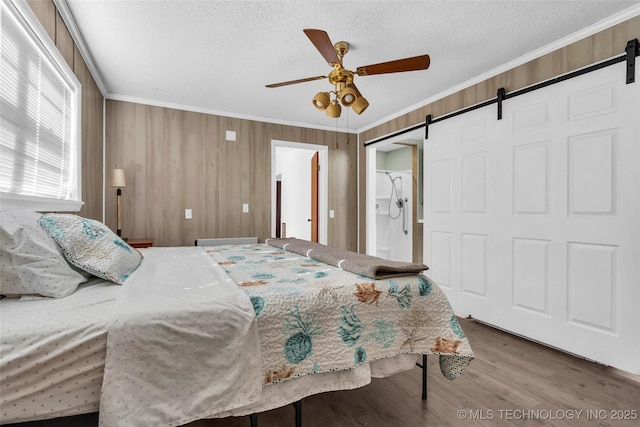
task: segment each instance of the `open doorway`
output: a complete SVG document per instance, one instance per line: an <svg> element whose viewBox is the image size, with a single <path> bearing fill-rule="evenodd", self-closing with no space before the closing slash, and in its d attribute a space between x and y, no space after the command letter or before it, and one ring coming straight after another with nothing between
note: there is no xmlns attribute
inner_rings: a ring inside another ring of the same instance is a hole
<svg viewBox="0 0 640 427"><path fill-rule="evenodd" d="M327 170L328 148L324 146L286 141L272 140L272 236L293 237L327 244L328 175Z"/></svg>
<svg viewBox="0 0 640 427"><path fill-rule="evenodd" d="M422 215L423 197L422 182L423 132L418 130L366 147L366 165L367 193L366 197L367 237L367 254L398 261L411 262L422 262Z"/></svg>

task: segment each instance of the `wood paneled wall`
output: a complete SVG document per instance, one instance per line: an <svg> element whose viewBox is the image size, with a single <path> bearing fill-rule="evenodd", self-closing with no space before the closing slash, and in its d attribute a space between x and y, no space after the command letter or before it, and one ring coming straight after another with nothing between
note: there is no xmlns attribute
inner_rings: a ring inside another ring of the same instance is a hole
<svg viewBox="0 0 640 427"><path fill-rule="evenodd" d="M495 98L498 89L504 87L507 93L525 87L624 53L627 41L636 38L640 39L640 15L604 30L529 62L474 85L380 125L359 134L359 154L361 166L366 164L364 143L380 137L424 122L426 115L431 114L433 118ZM360 211L360 232L359 247L361 252L366 252L366 173L364 165L360 170L359 183ZM415 241L421 236L416 236Z"/></svg>
<svg viewBox="0 0 640 427"><path fill-rule="evenodd" d="M627 40L640 37L640 17L636 17L425 106L359 134L359 147L353 134L349 136L350 144L346 143L347 134L230 118L115 101L107 101L106 179L103 183L102 119L103 115L103 97L55 7L51 0L26 0L82 84L82 180L84 205L79 215L102 220L102 193L106 191L106 223L115 229L115 190L110 187L110 172L119 163L125 170L128 177L123 199L123 234L132 237L156 237L156 244L164 246L189 245L197 237L224 237L256 235L262 240L270 235L270 143L274 139L329 145L329 209L335 210L335 218L329 220L329 244L348 249L366 251L366 215L363 207L357 216L358 197L361 206L365 206L366 183L364 166L357 177L357 155L365 165L364 142L423 122L427 114L436 117L495 97L498 88L503 87L509 92L622 53ZM235 130L239 137L235 143L226 143L225 130ZM194 209L194 220L184 220L184 208ZM241 214L241 203L250 203L250 214Z"/></svg>
<svg viewBox="0 0 640 427"><path fill-rule="evenodd" d="M273 139L329 146L329 209L335 210L335 218L329 219L327 240L330 245L352 250L357 249L357 145L355 135L218 116L120 101L108 100L106 104L106 224L115 230L115 189L110 187L110 172L118 165L125 170L127 184L122 197L122 235L126 237L154 237L157 246L193 245L195 238L257 236L261 242L271 236L271 143ZM226 141L226 130L236 131L236 142ZM193 219L185 220L183 211L192 208ZM242 214L242 203L249 203L249 213Z"/></svg>
<svg viewBox="0 0 640 427"><path fill-rule="evenodd" d="M82 145L82 197L84 204L78 214L85 217L102 220L103 202L102 192L103 160L103 97L78 49L75 44L71 35L51 0L28 0L29 5L82 85L81 131Z"/></svg>

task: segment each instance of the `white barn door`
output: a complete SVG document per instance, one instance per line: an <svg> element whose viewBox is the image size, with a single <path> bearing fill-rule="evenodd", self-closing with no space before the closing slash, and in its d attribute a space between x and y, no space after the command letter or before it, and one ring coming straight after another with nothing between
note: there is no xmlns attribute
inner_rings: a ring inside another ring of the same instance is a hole
<svg viewBox="0 0 640 427"><path fill-rule="evenodd" d="M429 274L444 290L456 311L513 332L584 357L634 373L640 373L640 175L640 79L625 85L625 62L504 101L502 120L497 120L496 104L430 125L425 147L425 200L424 245L425 263L431 267Z"/></svg>

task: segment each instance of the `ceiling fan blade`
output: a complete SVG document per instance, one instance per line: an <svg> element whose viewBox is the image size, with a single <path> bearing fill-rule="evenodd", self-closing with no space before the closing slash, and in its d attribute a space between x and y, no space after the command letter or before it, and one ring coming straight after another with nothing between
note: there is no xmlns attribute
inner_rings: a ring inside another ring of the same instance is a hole
<svg viewBox="0 0 640 427"><path fill-rule="evenodd" d="M321 30L313 29L304 29L303 31L308 37L317 49L331 66L332 66L341 62L332 43L328 35L325 31Z"/></svg>
<svg viewBox="0 0 640 427"><path fill-rule="evenodd" d="M351 87L355 90L358 97L362 96L362 95L354 83L352 83L346 86Z"/></svg>
<svg viewBox="0 0 640 427"><path fill-rule="evenodd" d="M428 68L430 64L430 58L428 54L414 57L381 63L358 67L355 73L361 76L380 74L402 72L409 71L424 70Z"/></svg>
<svg viewBox="0 0 640 427"><path fill-rule="evenodd" d="M312 77L295 80L277 83L271 84L266 85L267 88L274 88L288 85L300 83L317 80L322 79L327 77L325 76L314 76L316 77Z"/></svg>

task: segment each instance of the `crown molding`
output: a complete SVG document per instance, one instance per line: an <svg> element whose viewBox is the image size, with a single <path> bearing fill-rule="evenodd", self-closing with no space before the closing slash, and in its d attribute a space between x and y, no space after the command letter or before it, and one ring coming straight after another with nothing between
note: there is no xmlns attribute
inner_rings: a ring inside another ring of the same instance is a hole
<svg viewBox="0 0 640 427"><path fill-rule="evenodd" d="M618 24L640 15L640 3L582 29L522 56L439 93L420 102L414 104L364 127L358 129L358 133L362 133L426 106L498 75L576 42ZM620 54L624 53L624 46L621 46Z"/></svg>
<svg viewBox="0 0 640 427"><path fill-rule="evenodd" d="M336 131L360 134L453 94L545 55L603 30L640 15L640 3L596 23L504 64L459 84L417 103L411 105L393 114L380 119L370 124L357 129L337 128L335 127L272 119L263 117L232 113L179 104L167 103L124 95L109 93L98 69L70 10L66 0L52 0L58 10L103 96L107 99L117 100L215 115L299 127L331 131Z"/></svg>
<svg viewBox="0 0 640 427"><path fill-rule="evenodd" d="M106 96L107 90L101 74L98 69L78 27L71 11L68 6L66 0L52 0L71 35L80 53L103 97Z"/></svg>
<svg viewBox="0 0 640 427"><path fill-rule="evenodd" d="M130 96L126 95L112 93L108 93L104 95L106 99L127 102L172 109L206 114L239 119L262 122L272 124L276 124L295 127L346 133L357 134L357 130L325 125L317 125L306 123L282 120L266 117L247 115L248 114L233 113L194 106L159 101L151 99Z"/></svg>

